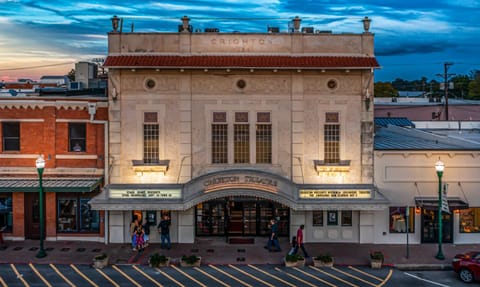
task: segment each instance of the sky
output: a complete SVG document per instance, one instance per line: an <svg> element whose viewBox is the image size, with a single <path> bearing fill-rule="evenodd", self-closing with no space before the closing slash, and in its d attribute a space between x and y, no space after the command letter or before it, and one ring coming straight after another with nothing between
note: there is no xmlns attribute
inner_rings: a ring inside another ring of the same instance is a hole
<svg viewBox="0 0 480 287"><path fill-rule="evenodd" d="M363 33L362 19L367 16L372 20L370 30L375 36L375 54L382 68L375 71L375 81L392 81L397 78L412 80L424 77L441 81L445 62L453 63L448 72L452 74L467 75L474 70L480 70L480 0L369 0L365 1L349 0L265 0L167 1L72 1L56 0L46 1L0 0L0 80L11 81L20 78L38 79L43 75L62 75L68 73L77 61L89 61L107 56L107 33L112 30L110 18L115 14L123 19L123 29L130 32L133 26L134 32L176 32L181 18L186 14L191 20L194 30L215 27L222 32L266 32L268 26L279 27L281 32L286 32L290 21L297 15L301 18L303 27L312 27L316 30L329 30L335 33Z"/></svg>

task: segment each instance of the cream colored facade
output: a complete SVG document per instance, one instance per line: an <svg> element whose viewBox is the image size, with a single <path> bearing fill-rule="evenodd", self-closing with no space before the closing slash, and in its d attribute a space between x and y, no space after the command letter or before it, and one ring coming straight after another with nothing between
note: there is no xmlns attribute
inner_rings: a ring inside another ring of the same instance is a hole
<svg viewBox="0 0 480 287"><path fill-rule="evenodd" d="M102 196L91 202L94 208L109 210L107 242L129 242L128 230L132 210L157 210L157 218L162 210L172 210L172 242L193 242L195 238L195 205L216 198L226 198L239 195L282 203L290 208L289 227L290 233L294 233L300 224L306 224L306 242L373 242L379 239L374 236L375 210L384 210L389 204L373 185L373 103L370 107L370 98L373 94L373 72L376 65L356 65L356 59L374 59L374 36L366 30L358 34L284 33L191 33L187 31L176 33L109 33L109 57L105 65L109 68L109 150L110 154L109 185ZM269 112L272 131L272 164L256 163L255 140L250 140L250 159L248 164L234 164L233 127L236 112L247 112L251 139L255 138L256 113ZM209 56L230 58L257 56L290 59L316 57L328 59L323 65L307 66L297 64L286 66L250 65L228 66L209 65ZM162 163L155 166L135 166L134 161L143 160L143 134L144 114L157 112L159 129L159 159ZM228 164L212 164L212 125L214 112L225 113L228 126ZM337 115L340 128L340 158L343 164L324 165L324 127L328 113ZM136 190L156 188L178 191L171 200L142 197L114 199L110 193L113 188ZM242 186L231 183L210 192L206 190L207 182L229 176L249 176L271 183L269 187L261 184ZM351 226L326 225L328 210L352 210ZM164 62L153 64L155 58L166 56L200 57L200 61L195 66L169 65ZM325 211L323 226L312 227L312 213L319 210ZM335 57L353 58L353 65L338 64ZM350 191L351 198L333 198L332 193ZM313 196L300 197L300 190L315 191ZM367 198L362 198L356 194L357 190L366 190ZM157 235L153 235L151 241L158 241ZM148 65L138 62L147 59ZM131 62L122 61L131 56Z"/></svg>

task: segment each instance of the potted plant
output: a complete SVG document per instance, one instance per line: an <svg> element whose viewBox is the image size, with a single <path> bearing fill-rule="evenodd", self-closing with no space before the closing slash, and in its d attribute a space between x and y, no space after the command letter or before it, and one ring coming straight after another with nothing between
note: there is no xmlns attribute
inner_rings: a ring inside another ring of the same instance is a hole
<svg viewBox="0 0 480 287"><path fill-rule="evenodd" d="M381 269L384 260L384 256L382 252L380 251L374 251L370 253L370 258L371 268L374 269Z"/></svg>
<svg viewBox="0 0 480 287"><path fill-rule="evenodd" d="M317 267L333 267L334 258L328 253L325 254L322 254L318 256L313 258L314 266Z"/></svg>
<svg viewBox="0 0 480 287"><path fill-rule="evenodd" d="M184 255L181 258L180 263L182 267L199 267L201 264L201 257L193 254L193 255L188 256Z"/></svg>
<svg viewBox="0 0 480 287"><path fill-rule="evenodd" d="M304 266L305 262L305 260L301 255L297 254L287 254L284 259L285 265L287 267L291 267Z"/></svg>
<svg viewBox="0 0 480 287"><path fill-rule="evenodd" d="M101 253L103 254L99 254L95 256L94 255L93 262L93 266L96 268L100 268L100 269L105 267L108 266L108 260L109 258L107 254L105 253Z"/></svg>
<svg viewBox="0 0 480 287"><path fill-rule="evenodd" d="M153 253L149 258L148 262L150 267L155 267L153 268L169 266L170 264L170 257L166 257L165 255L161 255L157 253Z"/></svg>

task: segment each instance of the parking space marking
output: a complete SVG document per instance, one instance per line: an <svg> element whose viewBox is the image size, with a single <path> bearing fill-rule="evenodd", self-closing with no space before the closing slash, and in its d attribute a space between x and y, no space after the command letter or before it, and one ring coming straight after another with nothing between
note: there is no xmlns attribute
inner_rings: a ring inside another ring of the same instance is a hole
<svg viewBox="0 0 480 287"><path fill-rule="evenodd" d="M54 264L49 264L49 265L61 278L67 282L70 286L75 287L75 285L59 271Z"/></svg>
<svg viewBox="0 0 480 287"><path fill-rule="evenodd" d="M7 285L1 276L0 277L0 282L2 285L2 287L7 287Z"/></svg>
<svg viewBox="0 0 480 287"><path fill-rule="evenodd" d="M52 286L41 274L34 266L32 263L29 263L29 266L34 272L48 287L52 287Z"/></svg>
<svg viewBox="0 0 480 287"><path fill-rule="evenodd" d="M266 282L261 279L246 272L237 267L234 266L230 264L229 267L238 271L247 276L264 284L265 285L272 287L275 287L275 285L269 284L271 283Z"/></svg>
<svg viewBox="0 0 480 287"><path fill-rule="evenodd" d="M128 275L124 272L118 267L114 265L112 265L113 270L114 269L130 281L136 286L138 287L142 287L143 286L139 284Z"/></svg>
<svg viewBox="0 0 480 287"><path fill-rule="evenodd" d="M325 280L314 275L304 271L297 268L295 268L295 269L303 274L312 278L323 283L332 287L336 287L337 285L334 284Z"/></svg>
<svg viewBox="0 0 480 287"><path fill-rule="evenodd" d="M184 285L179 282L169 275L158 268L155 268L157 271L169 279L173 282L174 282L178 285L184 287L185 287Z"/></svg>
<svg viewBox="0 0 480 287"><path fill-rule="evenodd" d="M132 265L133 270L134 269L148 279L158 286L160 287L164 287L159 283L153 278L147 274L142 270L135 265Z"/></svg>
<svg viewBox="0 0 480 287"><path fill-rule="evenodd" d="M208 273L204 271L200 268L198 267L194 267L195 270L210 278L224 286L229 287L231 286L227 284L215 277Z"/></svg>
<svg viewBox="0 0 480 287"><path fill-rule="evenodd" d="M371 282L363 279L359 277L334 267L332 267L332 270L334 270L338 272L354 279L367 284L373 286L377 286L377 284Z"/></svg>
<svg viewBox="0 0 480 287"><path fill-rule="evenodd" d="M256 270L262 273L279 281L283 283L292 287L296 287L298 285L296 285L284 280L281 278L267 272L261 269L249 264L248 266L251 268Z"/></svg>
<svg viewBox="0 0 480 287"><path fill-rule="evenodd" d="M71 264L70 263L70 267L82 277L93 286L98 287L99 287L96 283L91 280L76 267L75 265Z"/></svg>
<svg viewBox="0 0 480 287"><path fill-rule="evenodd" d="M317 285L315 285L296 276L280 269L277 267L275 267L275 270L279 271L277 272L281 272L285 273L288 276L293 278L303 283L304 284L308 285L312 287L317 287Z"/></svg>
<svg viewBox="0 0 480 287"><path fill-rule="evenodd" d="M371 274L367 272L365 272L359 269L352 266L349 266L347 267L355 271L371 278L373 278L381 282L383 281L383 279Z"/></svg>
<svg viewBox="0 0 480 287"><path fill-rule="evenodd" d="M448 285L446 285L439 283L429 280L425 279L409 273L405 272L403 273L406 275L422 281L430 283L435 285L444 287L448 287Z"/></svg>
<svg viewBox="0 0 480 287"><path fill-rule="evenodd" d="M171 265L172 268L194 282L195 282L201 286L204 287L209 287L205 285L188 274L183 271L179 268L174 265Z"/></svg>
<svg viewBox="0 0 480 287"><path fill-rule="evenodd" d="M253 286L243 281L228 273L212 265L208 265L208 266L225 275L246 286L250 287L254 287Z"/></svg>
<svg viewBox="0 0 480 287"><path fill-rule="evenodd" d="M353 287L359 287L359 286L343 279L339 277L328 272L324 271L319 268L311 266L308 267L315 270L317 270L319 272L337 280Z"/></svg>
<svg viewBox="0 0 480 287"><path fill-rule="evenodd" d="M391 277L393 273L393 270L391 269L390 268L389 272L384 280L381 284L377 285L377 287L380 287L384 285Z"/></svg>
<svg viewBox="0 0 480 287"><path fill-rule="evenodd" d="M24 285L25 286L29 287L29 285L23 277L24 276L20 274L14 265L15 264L10 264L10 265L17 277Z"/></svg>
<svg viewBox="0 0 480 287"><path fill-rule="evenodd" d="M101 270L97 268L94 269L99 273L106 279L116 287L120 287L120 285L118 284L104 272Z"/></svg>

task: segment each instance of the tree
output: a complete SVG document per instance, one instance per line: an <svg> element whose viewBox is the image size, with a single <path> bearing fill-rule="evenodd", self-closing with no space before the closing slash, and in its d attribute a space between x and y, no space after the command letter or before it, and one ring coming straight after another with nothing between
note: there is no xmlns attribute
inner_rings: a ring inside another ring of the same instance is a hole
<svg viewBox="0 0 480 287"><path fill-rule="evenodd" d="M398 91L393 87L392 83L388 82L378 82L374 83L374 96L377 97L397 97L398 95Z"/></svg>
<svg viewBox="0 0 480 287"><path fill-rule="evenodd" d="M469 84L468 89L468 99L475 100L480 100L480 70L471 71L472 79Z"/></svg>
<svg viewBox="0 0 480 287"><path fill-rule="evenodd" d="M75 81L75 69L71 69L71 70L67 75L67 76L71 82Z"/></svg>
<svg viewBox="0 0 480 287"><path fill-rule="evenodd" d="M468 97L468 93L469 85L470 81L471 81L469 77L465 75L458 75L460 76L456 76L451 79L451 82L453 82L453 89L449 89L449 97L452 95L456 97L461 98Z"/></svg>

